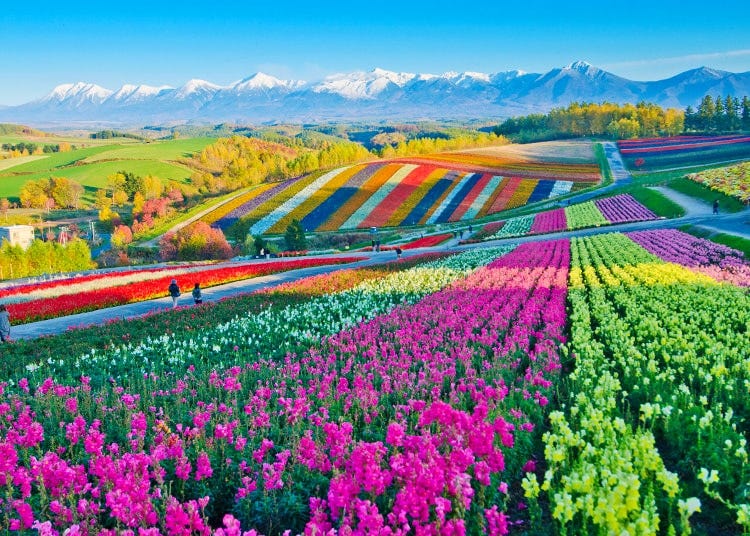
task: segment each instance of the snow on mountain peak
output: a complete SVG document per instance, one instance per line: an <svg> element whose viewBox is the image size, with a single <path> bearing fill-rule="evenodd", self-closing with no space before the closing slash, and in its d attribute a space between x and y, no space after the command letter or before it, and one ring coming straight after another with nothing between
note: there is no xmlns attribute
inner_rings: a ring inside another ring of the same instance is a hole
<svg viewBox="0 0 750 536"><path fill-rule="evenodd" d="M223 87L201 79L191 79L178 89L175 96L179 98L184 98L196 93L213 93L222 89Z"/></svg>
<svg viewBox="0 0 750 536"><path fill-rule="evenodd" d="M101 102L108 98L113 92L110 90L102 87L95 84L82 82L78 82L74 84L64 84L56 86L51 93L42 99L44 101L60 101L71 99L75 99L80 101Z"/></svg>
<svg viewBox="0 0 750 536"><path fill-rule="evenodd" d="M165 85L156 87L142 84L138 85L129 84L125 84L109 98L113 100L121 101L122 100L135 100L144 99L156 95L165 90L174 89L170 86Z"/></svg>
<svg viewBox="0 0 750 536"><path fill-rule="evenodd" d="M304 81L282 80L262 72L258 72L251 76L234 83L230 86L234 91L239 91L280 88L292 89L304 85Z"/></svg>
<svg viewBox="0 0 750 536"><path fill-rule="evenodd" d="M350 73L331 75L315 86L312 90L317 93L335 93L349 99L373 99L391 84L402 87L417 76L412 73L398 73L378 68L368 72L358 71Z"/></svg>

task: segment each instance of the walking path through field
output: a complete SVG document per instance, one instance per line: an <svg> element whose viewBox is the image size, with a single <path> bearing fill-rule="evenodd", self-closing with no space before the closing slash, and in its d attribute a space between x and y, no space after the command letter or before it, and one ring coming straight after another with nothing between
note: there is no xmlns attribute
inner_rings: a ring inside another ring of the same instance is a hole
<svg viewBox="0 0 750 536"><path fill-rule="evenodd" d="M609 192L632 182L632 175L627 171L616 143L612 142L601 142L606 157L613 177L613 183L608 185L570 197L558 204L562 206L563 203L568 205L587 201L593 198Z"/></svg>

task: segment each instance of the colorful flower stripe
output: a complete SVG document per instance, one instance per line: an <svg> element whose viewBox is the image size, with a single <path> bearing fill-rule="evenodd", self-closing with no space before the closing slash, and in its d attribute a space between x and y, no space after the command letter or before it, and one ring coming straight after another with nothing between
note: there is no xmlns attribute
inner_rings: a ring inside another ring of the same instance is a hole
<svg viewBox="0 0 750 536"><path fill-rule="evenodd" d="M566 217L568 224L568 228L572 230L589 227L598 227L604 225L609 225L609 221L603 216L601 212L593 201L587 201L585 202L572 205L565 208Z"/></svg>
<svg viewBox="0 0 750 536"><path fill-rule="evenodd" d="M477 172L472 174L468 174L454 190L455 195L449 196L450 200L440 214L436 221L438 223L448 222L465 197L474 187L481 178L483 176Z"/></svg>
<svg viewBox="0 0 750 536"><path fill-rule="evenodd" d="M210 212L199 219L211 225L226 217L232 217L239 220L240 213L234 213L234 211L267 190L276 185L275 183L264 183L254 187L250 190L220 205Z"/></svg>
<svg viewBox="0 0 750 536"><path fill-rule="evenodd" d="M522 183L523 179L516 177L505 177L501 186L501 191L492 202L491 206L486 212L486 214L493 214L502 211L506 206L516 190Z"/></svg>
<svg viewBox="0 0 750 536"><path fill-rule="evenodd" d="M549 196L550 198L559 196L564 195L570 192L572 188L575 183L571 181L557 180L555 183L551 191Z"/></svg>
<svg viewBox="0 0 750 536"><path fill-rule="evenodd" d="M745 203L750 202L750 162L745 162L737 165L706 170L688 175L689 179L702 184L711 189L736 198Z"/></svg>
<svg viewBox="0 0 750 536"><path fill-rule="evenodd" d="M563 231L567 229L567 220L564 208L560 208L554 210L542 212L536 215L529 231L532 234L538 234Z"/></svg>
<svg viewBox="0 0 750 536"><path fill-rule="evenodd" d="M455 169L470 172L485 172L503 175L512 175L525 178L536 178L568 180L579 182L595 182L601 179L600 170L597 164L570 164L558 162L513 162L506 158L474 153L441 153L422 157L402 158L398 161L424 164L422 163L437 162L447 164Z"/></svg>
<svg viewBox="0 0 750 536"><path fill-rule="evenodd" d="M547 199L550 195L556 181L548 180L539 180L536 186L529 196L527 203L532 203L540 201Z"/></svg>
<svg viewBox="0 0 750 536"><path fill-rule="evenodd" d="M341 227L343 229L353 229L362 226L363 222L367 217L377 206L399 183L402 179L416 168L416 165L409 164L407 165L390 165L383 168L382 171L388 170L392 172L387 178L380 183L378 188L370 194L367 198L352 214L344 223Z"/></svg>
<svg viewBox="0 0 750 536"><path fill-rule="evenodd" d="M392 213L384 225L388 227L401 225L413 210L418 203L446 172L446 170L432 166L422 166L419 170L419 183L414 187L405 192L405 198L402 193L401 203ZM417 174L416 170L410 176Z"/></svg>
<svg viewBox="0 0 750 536"><path fill-rule="evenodd" d="M450 172L449 170L442 168L435 168L409 196L392 216L386 224L390 226L409 225L416 225L424 214L435 202L451 183L450 179L446 179Z"/></svg>
<svg viewBox="0 0 750 536"><path fill-rule="evenodd" d="M625 140L620 140L616 143L624 149L642 147L656 147L676 145L700 143L706 141L720 141L731 140L745 137L746 136L729 135L727 136L682 136L664 137L644 138Z"/></svg>
<svg viewBox="0 0 750 536"><path fill-rule="evenodd" d="M612 223L618 223L642 221L653 220L658 218L655 214L633 198L630 194L621 194L594 201L596 206L607 220Z"/></svg>
<svg viewBox="0 0 750 536"><path fill-rule="evenodd" d="M423 225L431 216L458 183L459 172L455 171L447 171L445 175L431 188L410 213L405 220L407 223L412 222L417 222Z"/></svg>
<svg viewBox="0 0 750 536"><path fill-rule="evenodd" d="M435 170L435 166L418 166L409 171L380 202L364 220L360 226L367 228L372 226L381 227L386 225L389 220L394 214L404 203L411 193L418 188L427 177Z"/></svg>
<svg viewBox="0 0 750 536"><path fill-rule="evenodd" d="M572 407L550 414L551 432L544 437L547 467L543 487L559 532L596 532L641 534L690 533L689 517L703 506L712 509L708 519L722 518L723 532L743 532L732 521L747 529L749 521L743 514L746 500L733 492L748 486L746 438L740 423L747 411L746 382L750 336L745 328L750 318L750 295L730 285L719 285L681 266L664 263L622 235L602 235L573 241L569 299L572 319L570 353L576 357L576 369L570 378L572 392L578 394ZM529 498L541 493L535 479L528 478L524 487Z"/></svg>
<svg viewBox="0 0 750 536"><path fill-rule="evenodd" d="M708 148L721 145L750 143L750 137L746 136L731 136L727 137L709 137L694 139L686 142L676 143L670 143L669 138L665 139L663 143L655 142L639 145L617 143L620 147L620 152L625 155L629 155L650 154L656 152L662 152L681 151Z"/></svg>
<svg viewBox="0 0 750 536"><path fill-rule="evenodd" d="M506 204L505 208L508 209L519 207L527 203L531 194L538 184L538 180L534 179L522 180L518 187L513 193L513 194Z"/></svg>
<svg viewBox="0 0 750 536"><path fill-rule="evenodd" d="M500 185L503 179L501 176L493 175L487 182L484 187L468 209L462 219L467 220L475 219L479 217L483 210L491 201L494 192L499 190Z"/></svg>
<svg viewBox="0 0 750 536"><path fill-rule="evenodd" d="M318 231L334 231L339 229L343 224L362 203L387 180L395 168L392 164L387 164L380 163L367 166L363 171L353 177L351 184L347 184L347 188L354 188L355 192L339 207L333 206L328 218L323 224L318 226Z"/></svg>
<svg viewBox="0 0 750 536"><path fill-rule="evenodd" d="M185 274L174 274L153 280L141 282L137 285L129 285L101 288L72 295L64 295L51 298L8 305L8 309L15 322L24 323L135 302L166 296L170 280L175 278L182 289L192 288L195 282L200 282L204 288L239 280L307 267L354 262L361 259L357 257L346 257L334 259L311 259L264 263L256 263L225 267L213 267Z"/></svg>
<svg viewBox="0 0 750 536"><path fill-rule="evenodd" d="M154 272L170 273L171 271L182 270L190 265L176 265L162 268L143 268L139 269L129 268L121 270L93 273L93 274L63 278L50 281L45 281L8 286L0 289L0 298L12 296L29 294L39 291L46 291L60 288L60 293L65 293L65 288L74 285L91 283L103 279L112 279L120 277L129 277L135 274L142 274L145 276Z"/></svg>
<svg viewBox="0 0 750 536"><path fill-rule="evenodd" d="M454 185L445 195L426 221L427 224L433 224L439 221L447 221L447 215L444 216L444 212L446 212L453 202L473 175L474 174L465 174L455 181L454 180Z"/></svg>
<svg viewBox="0 0 750 536"><path fill-rule="evenodd" d="M424 237L405 244L401 248L405 250L408 249L416 249L426 247L433 247L438 245L454 237L451 233L442 233L444 234L433 235Z"/></svg>
<svg viewBox="0 0 750 536"><path fill-rule="evenodd" d="M198 265L194 266L178 266L161 269L133 270L100 274L91 277L71 278L55 282L55 285L48 285L44 283L26 285L13 289L12 293L8 292L0 296L0 303L19 303L65 295L71 295L92 290L139 283L145 281L183 274L205 269L207 265Z"/></svg>
<svg viewBox="0 0 750 536"><path fill-rule="evenodd" d="M294 208L288 212L268 229L268 233L283 233L294 219L301 220L332 194L342 187L355 175L366 166L362 164L340 169L340 172L330 177L328 181L320 184L319 188L313 189L315 185L310 185L308 192L303 191L298 194L299 198L299 204Z"/></svg>
<svg viewBox="0 0 750 536"><path fill-rule="evenodd" d="M453 222L467 219L466 215L489 183L492 178L491 174L485 173L480 176L473 184L469 191L460 199L456 208L450 216L449 221Z"/></svg>
<svg viewBox="0 0 750 536"><path fill-rule="evenodd" d="M227 229L236 222L244 217L259 219L263 213L258 213L257 209L267 203L277 195L298 182L304 179L304 176L286 181L269 183L267 187L265 185L249 200L234 209L213 224L223 230Z"/></svg>
<svg viewBox="0 0 750 536"><path fill-rule="evenodd" d="M311 195L337 176L348 171L351 167L347 167L339 168L332 170L316 178L297 191L267 215L254 224L250 229L250 234L256 235L264 233L268 230L278 221L283 218L297 207L307 200Z"/></svg>
<svg viewBox="0 0 750 536"><path fill-rule="evenodd" d="M731 283L740 286L750 286L750 264L744 258L743 253L727 246L719 244L672 229L663 230L643 231L626 233L629 238L650 252L667 262L672 262L695 269L717 280Z"/></svg>
<svg viewBox="0 0 750 536"><path fill-rule="evenodd" d="M535 214L508 219L505 223L495 234L490 237L490 239L496 239L523 236L529 233L530 230L535 219Z"/></svg>

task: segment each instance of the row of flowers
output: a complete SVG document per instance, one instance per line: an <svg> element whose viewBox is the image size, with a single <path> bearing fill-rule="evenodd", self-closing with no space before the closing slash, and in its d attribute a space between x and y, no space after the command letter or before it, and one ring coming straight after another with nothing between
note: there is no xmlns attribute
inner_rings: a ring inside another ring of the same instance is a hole
<svg viewBox="0 0 750 536"><path fill-rule="evenodd" d="M628 156L637 155L645 155L663 152L686 151L724 145L750 143L750 136L733 135L731 136L712 136L668 137L659 139L633 140L622 140L618 141L618 146L621 153Z"/></svg>
<svg viewBox="0 0 750 536"><path fill-rule="evenodd" d="M490 232L490 228L488 223L473 241L489 240L555 232L622 223L652 220L658 218L653 212L645 207L628 194L620 194L611 197L575 204L567 207L509 219L494 233Z"/></svg>
<svg viewBox="0 0 750 536"><path fill-rule="evenodd" d="M268 275L285 271L320 266L347 263L362 260L358 257L340 257L257 263L246 263L214 266L210 266L181 273L173 271L167 274L159 273L159 277L140 279L137 284L117 284L117 276L113 278L114 285L97 286L87 290L79 288L77 292L72 294L59 294L49 297L8 304L7 308L14 323L25 323L152 299L169 295L167 289L172 279L176 280L181 289L189 291L197 282L204 288L250 278ZM106 282L107 278L98 280Z"/></svg>
<svg viewBox="0 0 750 536"><path fill-rule="evenodd" d="M355 324L340 333L314 342L306 350L271 359L254 341L244 341L242 349L210 350L210 361L188 366L155 367L144 376L136 363L126 384L92 388L88 379L70 385L47 379L33 387L24 379L0 394L8 403L0 427L1 475L15 484L3 489L2 512L12 530L35 528L44 534L117 534L240 534L240 526L262 532L326 533L336 531L408 533L465 532L468 526L489 534L506 534L514 519L523 520L525 511L507 505L524 471L534 470L529 455L561 367L556 348L563 339L568 243L562 242L526 247L411 305L403 303L388 313ZM325 312L284 325L300 334L318 325ZM427 272L463 271L478 261L465 254L450 268L444 264ZM403 294L424 293L424 278L404 278ZM244 352L243 366L213 366L234 360L237 352ZM210 337L230 336L228 326ZM102 361L87 365L99 371Z"/></svg>
<svg viewBox="0 0 750 536"><path fill-rule="evenodd" d="M227 220L236 221L246 213L239 210L242 206L246 211L251 208L250 202L265 192L275 187L280 187L282 183L263 183L256 186L250 190L239 195L215 208L207 214L201 217L201 220L211 225L217 223L217 226L224 228L228 227Z"/></svg>
<svg viewBox="0 0 750 536"><path fill-rule="evenodd" d="M746 395L749 338L745 328L750 318L750 297L735 286L718 284L707 276L659 259L625 236L612 234L572 240L569 298L571 339L567 350L577 366L568 380L574 404L550 415L551 430L544 437L547 470L541 480L530 475L523 484L527 497L536 504L543 497L551 502L551 514L560 533L690 534L690 516L698 518L697 523L732 532L750 528L750 509L745 492L750 482L744 422L750 409ZM657 231L648 242L668 242L672 237ZM688 257L699 258L702 251L697 251Z"/></svg>
<svg viewBox="0 0 750 536"><path fill-rule="evenodd" d="M734 197L745 203L750 202L750 162L744 162L737 165L705 170L700 172L687 175L688 178L705 186L711 189L722 193L728 196Z"/></svg>
<svg viewBox="0 0 750 536"><path fill-rule="evenodd" d="M750 136L706 136L704 137L691 137L687 139L683 137L656 139L619 141L618 145L624 161L630 169L651 170L665 169L684 166L689 167L717 163L723 163L733 160L746 160L750 149Z"/></svg>

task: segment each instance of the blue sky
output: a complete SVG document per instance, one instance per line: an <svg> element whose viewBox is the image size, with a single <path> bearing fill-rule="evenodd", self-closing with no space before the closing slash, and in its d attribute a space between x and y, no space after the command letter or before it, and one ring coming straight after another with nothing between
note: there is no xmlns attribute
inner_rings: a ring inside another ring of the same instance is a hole
<svg viewBox="0 0 750 536"><path fill-rule="evenodd" d="M41 97L58 84L86 80L114 90L126 83L179 86L191 78L200 78L224 85L260 71L285 79L317 80L328 74L376 68L409 72L479 71L491 73L513 69L541 72L581 59L619 75L638 80L660 79L703 65L736 72L750 71L750 1L731 1L698 5L674 1L506 2L501 0L465 2L435 0L427 2L333 2L328 0L241 2L168 2L152 1L5 2L0 11L0 104L15 105Z"/></svg>

